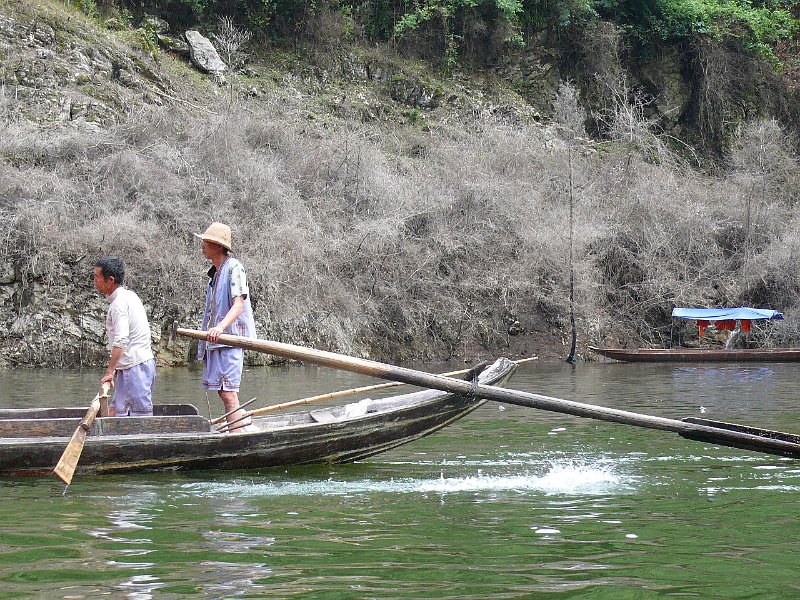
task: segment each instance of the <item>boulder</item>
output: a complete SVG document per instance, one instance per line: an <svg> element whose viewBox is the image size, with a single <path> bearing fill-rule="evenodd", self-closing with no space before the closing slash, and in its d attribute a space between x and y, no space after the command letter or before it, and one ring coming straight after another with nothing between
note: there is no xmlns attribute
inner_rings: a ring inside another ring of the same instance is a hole
<svg viewBox="0 0 800 600"><path fill-rule="evenodd" d="M188 30L185 35L189 47L191 62L200 69L205 72L217 75L222 73L227 70L227 67L220 57L210 40L198 32L193 30Z"/></svg>
<svg viewBox="0 0 800 600"><path fill-rule="evenodd" d="M165 49L176 54L185 59L191 59L191 55L189 45L183 40L170 35L157 34L157 38L160 45Z"/></svg>

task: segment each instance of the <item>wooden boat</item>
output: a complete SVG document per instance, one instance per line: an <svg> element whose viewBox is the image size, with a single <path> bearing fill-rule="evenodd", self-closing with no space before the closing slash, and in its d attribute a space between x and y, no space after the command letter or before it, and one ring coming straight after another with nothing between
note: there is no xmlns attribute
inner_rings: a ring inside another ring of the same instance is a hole
<svg viewBox="0 0 800 600"><path fill-rule="evenodd" d="M754 349L738 348L681 348L657 349L639 348L635 349L603 348L588 346L589 350L610 359L628 362L800 362L800 348L769 349L765 348ZM751 321L763 321L782 320L783 316L778 310L746 307L728 308L687 308L673 307L672 318L696 321L699 335L702 339L704 328L711 326L723 331L732 332L725 346L730 345L738 336L738 332L750 332Z"/></svg>
<svg viewBox="0 0 800 600"><path fill-rule="evenodd" d="M681 348L657 349L639 348L635 349L603 348L588 346L589 350L610 359L628 362L770 362L800 362L800 348L791 348L775 349L769 348L747 349L731 349L713 348L701 349Z"/></svg>
<svg viewBox="0 0 800 600"><path fill-rule="evenodd" d="M213 431L211 423L191 404L155 405L153 417L108 417L95 419L86 438L76 473L106 473L158 469L246 469L308 464L326 464L350 462L368 457L430 434L463 417L483 404L485 400L434 390L424 390L375 400L363 400L349 404L287 413L273 413L253 418L259 432L226 434ZM74 408L0 409L0 476L50 475L86 411L85 407ZM481 373L477 382L487 385L501 385L509 379L517 366L512 361L501 358Z"/></svg>

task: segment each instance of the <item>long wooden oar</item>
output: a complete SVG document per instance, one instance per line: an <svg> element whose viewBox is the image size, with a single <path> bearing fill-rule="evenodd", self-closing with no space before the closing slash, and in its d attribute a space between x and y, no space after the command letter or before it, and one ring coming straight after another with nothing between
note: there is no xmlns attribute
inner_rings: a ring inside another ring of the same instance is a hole
<svg viewBox="0 0 800 600"><path fill-rule="evenodd" d="M218 339L219 343L330 367L457 394L567 414L647 428L674 432L686 438L767 453L800 458L800 444L790 440L787 434L751 428L749 432L737 429L745 426L724 427L647 415L555 398L527 392L477 384L368 360L272 341L254 339L222 334ZM176 333L183 336L206 340L206 331L179 328Z"/></svg>
<svg viewBox="0 0 800 600"><path fill-rule="evenodd" d="M86 437L93 422L101 407L101 398L107 396L110 385L107 383L102 385L102 393L99 392L91 402L89 408L73 434L68 444L56 466L53 472L57 476L68 486L70 484L84 446Z"/></svg>

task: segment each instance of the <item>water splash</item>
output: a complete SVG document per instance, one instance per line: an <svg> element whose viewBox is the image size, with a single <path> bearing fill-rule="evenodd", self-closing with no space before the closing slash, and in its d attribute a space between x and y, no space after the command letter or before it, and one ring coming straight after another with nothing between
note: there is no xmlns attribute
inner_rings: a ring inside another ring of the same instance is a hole
<svg viewBox="0 0 800 600"><path fill-rule="evenodd" d="M635 482L636 477L618 473L616 465L610 463L597 465L592 465L568 462L552 464L549 470L540 480L539 484L542 491L553 494L602 494L614 492L630 491Z"/></svg>
<svg viewBox="0 0 800 600"><path fill-rule="evenodd" d="M614 466L609 464L576 464L567 462L550 464L543 474L526 472L516 473L478 473L474 475L460 476L445 476L443 471L438 478L408 478L383 480L369 479L347 480L338 479L294 481L237 481L190 483L181 486L180 492L201 496L234 495L238 497L286 496L344 496L375 493L389 494L432 493L446 494L507 492L579 495L601 495L611 493L629 493L633 488L637 478L616 472Z"/></svg>

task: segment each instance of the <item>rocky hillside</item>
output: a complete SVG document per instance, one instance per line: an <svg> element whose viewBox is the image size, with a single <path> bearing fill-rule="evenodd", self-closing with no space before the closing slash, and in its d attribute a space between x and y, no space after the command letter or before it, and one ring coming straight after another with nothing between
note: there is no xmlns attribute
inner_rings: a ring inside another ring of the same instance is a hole
<svg viewBox="0 0 800 600"><path fill-rule="evenodd" d="M173 31L165 20L148 15L139 28L116 31L58 3L12 1L0 17L0 54L3 60L4 110L7 119L57 125L69 124L90 129L118 123L138 107L172 105L201 112L215 112L224 107L233 86L237 101L281 102L290 99L302 104L308 119L342 119L393 124L416 121L444 122L451 114L498 114L530 122L552 113L552 103L562 78L551 49L542 47L497 73L438 73L422 63L410 62L398 56L355 46L293 51L252 47L245 66L226 78L226 66L210 67L204 59L192 60L186 34L199 34L193 30ZM204 31L203 40L212 40L214 35ZM509 76L516 84L507 86Z"/></svg>
<svg viewBox="0 0 800 600"><path fill-rule="evenodd" d="M254 56L238 74L226 74L192 58L185 31L172 31L165 20L148 15L138 28L123 28L114 20L102 23L58 2L8 2L0 16L0 55L3 61L1 106L4 123L15 125L4 133L4 190L10 199L32 172L51 170L70 155L88 134L102 135L115 127L135 121L139 112L152 107L181 110L201 117L229 113L232 93L236 103L271 106L283 103L293 107L292 118L325 126L350 122L404 125L424 130L464 116L497 114L517 122L537 122L541 111L491 77L474 81L457 74L444 81L430 74L422 64L411 63L357 47L323 55L275 51L261 57ZM0 320L7 325L1 361L7 365L63 365L94 364L104 360L104 302L90 284L91 261L102 249L96 248L93 256L56 247L53 255L19 256L19 248L8 247L0 260ZM157 290L145 293L161 364L183 363L190 355L185 343L169 341L169 330L175 316L197 319L198 295L162 309ZM551 64L530 63L528 67L543 75L540 79L528 74L527 90L540 96L547 111L560 79ZM9 139L21 131L25 139ZM148 39L148 31L156 31L155 39Z"/></svg>
<svg viewBox="0 0 800 600"><path fill-rule="evenodd" d="M262 335L381 358L473 359L486 354L565 356L570 342L569 271L573 270L579 343L664 343L670 334L667 315L671 303L753 302L791 311L799 296L790 252L800 177L791 134L792 115L798 115L797 93L754 57L713 44L696 50L694 63L678 48L666 47L646 60L623 61L619 31L609 22L557 44L545 34L530 36L526 47L511 48L491 66L439 65L413 59L402 47L353 44L336 21L308 43L247 42L237 49L219 23L166 22L163 15L87 15L59 1L0 1L0 121L0 190L5 218L0 266L1 361L8 365L86 365L102 362L105 304L91 286L91 262L102 253L118 253L130 264L130 283L146 301L161 364L180 364L191 354L186 344L167 341L172 321L196 326L205 267L192 234L214 219L230 222L255 285L256 315ZM796 334L788 327L761 343L782 343ZM719 79L733 67L749 76L734 82ZM211 54L188 45L204 39L214 44Z"/></svg>

